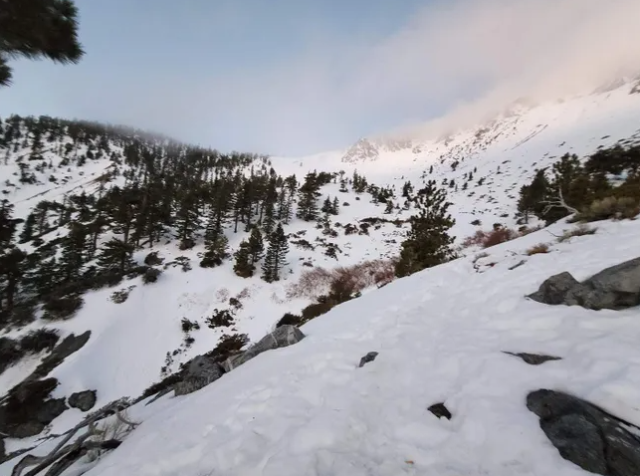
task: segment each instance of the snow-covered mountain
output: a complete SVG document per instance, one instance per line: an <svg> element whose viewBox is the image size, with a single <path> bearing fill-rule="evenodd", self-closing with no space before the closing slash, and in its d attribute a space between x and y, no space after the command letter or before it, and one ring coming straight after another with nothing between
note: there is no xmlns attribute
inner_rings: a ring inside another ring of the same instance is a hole
<svg viewBox="0 0 640 476"><path fill-rule="evenodd" d="M140 424L116 451L92 462L77 463L64 474L207 474L300 474L576 475L585 473L559 456L524 403L529 392L546 387L578 395L619 417L640 425L636 403L640 328L636 310L595 312L576 307L551 307L524 299L549 276L569 270L579 281L604 268L638 256L639 221L597 224L597 233L558 243L553 237L574 226L563 222L491 249L482 257L473 249L461 249L462 259L387 284L390 260L398 254L413 209L403 206L402 187L408 181L418 188L430 178L446 188L456 223L452 231L458 245L480 228L490 229L496 222L514 228L518 192L536 173L568 152L582 157L614 144L640 141L640 93L632 81L593 94L510 110L486 124L434 138L362 139L349 149L298 158L252 156L244 171L272 167L282 178L294 174L300 182L311 171L336 173L334 180L321 186L318 202L338 197L339 215L331 217L332 234L312 222L294 219L284 227L291 245L282 279L269 284L257 276L242 278L233 273L233 259L211 269L196 265L204 250L201 238L192 249L180 249L179 241L167 239L134 253L136 263L155 250L167 265L157 282L145 285L141 276L84 295L84 306L70 319L46 324L40 318L23 327L7 329L2 337L16 341L43 326L57 330L61 339L91 331L89 341L46 375L60 382L50 394L56 400L87 390L96 391L95 409L124 397L135 397L197 355L209 352L227 336L245 334L252 343L269 334L285 313L298 313L326 291L334 268L351 268L361 277L361 295L300 327L306 338L296 345L263 354L192 395L143 400L129 408L129 417ZM9 148L0 143L0 180L4 197L15 206L15 217L25 219L41 200L64 203L71 194L99 194L105 177L113 175L112 186L125 182L131 140L158 146L172 141L131 131L110 132L107 139L74 140L72 130L64 133L47 139L34 151L32 140L13 139ZM49 438L2 439L6 454L33 447L31 454L44 455L60 442L59 436L86 417L79 408L70 408L48 425ZM49 353L46 349L21 359L0 374L0 391L4 394L37 369ZM395 192L392 209L340 181L356 174ZM562 357L541 367L531 367L504 352L529 352ZM222 309L233 314L231 325L207 327L207 319ZM436 419L426 408L443 401L454 416L450 421ZM229 228L225 230L232 253L250 233ZM526 251L536 244L549 243L550 253L529 256ZM369 352L379 352L374 362L357 369L359 359ZM10 474L19 457L0 465L0 474ZM183 321L199 326L184 332ZM53 230L44 241L60 238ZM191 261L189 272L179 265ZM118 304L117 291L127 298Z"/></svg>

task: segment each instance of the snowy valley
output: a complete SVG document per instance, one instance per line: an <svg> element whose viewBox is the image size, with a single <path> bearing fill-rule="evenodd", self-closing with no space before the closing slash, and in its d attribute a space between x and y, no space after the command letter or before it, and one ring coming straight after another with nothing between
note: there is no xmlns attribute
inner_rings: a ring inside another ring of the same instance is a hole
<svg viewBox="0 0 640 476"><path fill-rule="evenodd" d="M272 157L198 149L134 130L50 119L2 118L0 125L0 183L16 225L17 246L52 266L21 277L31 304L12 303L21 313L5 319L0 351L5 359L0 376L0 420L13 419L15 390L27 379L42 416L0 440L0 475L14 475L27 454L45 456L64 440L66 434L100 408L101 441L118 440L117 449L93 448L55 467L54 475L400 475L589 475L553 446L529 400L531 393L545 388L575 396L640 427L640 364L638 307L596 310L581 306L550 305L527 298L548 278L566 271L581 282L604 269L640 257L640 220L601 220L582 226L564 217L548 225L533 216L524 222L520 194L542 168L551 168L567 153L584 160L601 149L640 144L640 84L636 80L588 95L512 109L487 123L436 138L362 139L351 148L302 158ZM457 259L403 278L394 278L394 266L417 210L412 195L431 181L447 193ZM178 392L192 362L200 355L218 358L215 377ZM255 230L261 230L262 252L239 267L241 251L250 249ZM482 239L493 231L514 230L508 241L483 249ZM278 346L246 361L237 352L258 348L266 337ZM337 278L349 281L348 296L331 302ZM269 251L280 226L288 247ZM81 291L47 298L74 280ZM92 250L77 255L66 245L76 239ZM608 461L599 474L628 474ZM533 365L517 353L551 357ZM19 470L28 475L44 462L36 461ZM312 200L318 210L305 212L305 200ZM28 335L42 338L27 349ZM127 410L123 421L112 402ZM10 278L2 278L5 302ZM636 438L640 430L623 425Z"/></svg>

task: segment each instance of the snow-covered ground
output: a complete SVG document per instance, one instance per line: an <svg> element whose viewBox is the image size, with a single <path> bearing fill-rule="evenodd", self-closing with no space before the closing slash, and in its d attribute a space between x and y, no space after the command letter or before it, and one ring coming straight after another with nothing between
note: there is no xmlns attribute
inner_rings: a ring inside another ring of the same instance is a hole
<svg viewBox="0 0 640 476"><path fill-rule="evenodd" d="M526 392L546 387L570 391L640 425L640 413L633 407L638 398L640 353L636 350L640 329L636 311L592 312L577 308L553 308L525 300L547 276L567 270L580 280L602 268L639 255L640 221L598 224L598 233L552 246L551 253L526 257L525 250L572 225L559 224L489 250L489 257L480 259L481 274L473 266L474 253L448 264L393 283L340 306L303 327L308 337L294 347L265 353L196 394L133 407L132 417L144 422L115 453L106 457L90 474L191 475L309 474L542 475L585 474L559 456L538 427L537 418L525 409ZM337 260L325 256L320 245L313 252L291 245L284 280L272 284L233 275L231 260L218 269L198 268L200 247L180 252L174 242L154 248L168 262L179 256L190 256L193 269L185 274L179 267L166 269L156 284L143 285L139 278L116 287L86 294L83 309L71 320L52 325L64 335L92 330L91 341L50 374L61 381L54 397L92 388L98 391L97 407L124 396L135 397L159 378L166 353L183 346L182 317L202 324L192 335L196 342L174 360L173 367L216 346L221 331L208 329L203 321L216 309L228 308L229 297L243 295L233 329L255 340L265 335L285 312L298 312L311 301L287 296L287 291L307 268L305 262L324 267L346 266L397 254L405 229L387 223L365 235L344 235L326 240L340 246ZM629 84L613 91L546 104L500 117L493 123L436 140L414 140L408 148L390 151L381 146L377 154L345 162L345 150L298 159L272 158L274 169L283 176L294 173L301 179L310 170L358 172L378 186L395 186L398 204L403 183L409 179L417 189L427 179L455 181L457 188L448 188L458 243L479 228L470 223L478 218L486 230L497 222L513 227L518 190L541 167L548 166L566 152L582 155L640 134L640 94L629 94ZM23 186L7 195L21 217L41 199L60 200L70 189L92 191L108 161L95 161L79 171L70 169L68 184ZM348 203L332 221L346 225L368 217L409 218L411 209L383 215L384 206L371 203L369 194L340 193L335 183L322 188L322 193ZM0 374L0 390L3 394L36 366L34 357ZM564 358L535 368L500 351L550 353ZM311 224L295 220L285 230L288 235L307 230L303 238L315 245L322 233ZM78 410L68 410L52 424L52 433L65 431L83 416ZM438 420L425 408L443 400L455 415L451 421ZM0 181L14 180L15 164L0 162ZM113 291L135 286L123 304L110 301ZM369 351L381 352L376 361L358 370L359 358ZM35 439L6 442L8 451L34 444ZM229 233L232 252L246 235ZM474 178L463 191L463 175L471 172ZM0 475L9 474L14 461L0 467ZM36 323L9 336L19 335L42 324ZM524 258L527 263L511 271L507 269ZM141 261L150 249L135 255Z"/></svg>
<svg viewBox="0 0 640 476"><path fill-rule="evenodd" d="M543 388L566 391L592 401L618 416L640 424L640 363L638 310L592 312L579 307L549 306L525 299L550 275L569 270L577 279L583 279L602 269L639 255L640 221L597 223L596 235L577 237L558 245L551 235L575 226L562 223L490 249L481 263L495 263L476 272L471 256L416 274L342 305L301 328L307 337L295 346L264 353L196 393L182 397L166 397L146 407L143 403L129 410L132 419L142 422L118 450L108 455L87 475L106 476L127 474L163 476L178 475L386 475L411 474L446 476L491 475L576 475L587 474L561 457L540 429L537 417L525 407L527 392ZM541 353L557 356L563 359L533 367L502 351ZM436 418L426 408L443 401L454 416L450 421ZM541 242L551 243L550 253L526 256L526 249ZM359 359L369 351L380 352L375 361L358 369ZM53 440L34 453L44 453ZM524 265L508 270L523 259Z"/></svg>

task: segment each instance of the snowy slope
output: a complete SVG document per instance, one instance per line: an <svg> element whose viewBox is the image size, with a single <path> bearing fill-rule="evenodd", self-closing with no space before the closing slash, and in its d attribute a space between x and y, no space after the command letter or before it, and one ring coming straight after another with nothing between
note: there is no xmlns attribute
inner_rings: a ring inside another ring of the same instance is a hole
<svg viewBox="0 0 640 476"><path fill-rule="evenodd" d="M579 310L550 310L521 298L555 271L571 270L578 279L639 252L632 236L640 231L636 222L603 225L597 235L556 246L552 254L530 258L526 266L507 272L528 246L551 239L545 230L491 250L494 267L479 275L470 264L472 256L390 285L348 303L303 327L309 338L294 348L266 354L206 389L183 399L168 399L137 411L145 423L116 454L103 462L95 473L190 474L258 474L275 474L279 464L287 465L282 474L366 474L367 463L374 474L527 474L576 474L550 448L521 402L525 390L574 381L572 390L605 406L632 391L618 360L605 349L626 349L626 358L635 360L630 347L639 329L625 316L604 323L602 315ZM195 343L175 358L171 368L216 346L221 331L208 329L202 322L217 308L228 308L229 297L242 296L233 331L248 334L252 341L265 335L285 312L299 312L311 299L289 297L287 292L307 268L305 262L324 267L346 266L396 255L405 229L386 223L364 235L343 235L330 240L342 249L337 260L325 256L322 245L311 251L290 245L288 272L282 282L267 284L258 278L242 279L232 273L232 261L216 269L199 269L196 258L202 247L180 252L174 242L154 248L169 262L179 255L192 258L192 272L169 267L157 283L144 287L138 277L115 288L87 293L82 310L71 320L54 324L64 335L92 330L90 342L51 373L62 382L53 395L65 396L87 388L98 390L98 407L123 396L136 396L158 379L167 353L183 347L182 317L202 324L194 333ZM279 175L296 174L300 180L308 170L358 172L378 186L393 185L398 195L407 179L417 187L428 179L455 181L459 189L448 188L456 224L453 231L459 242L478 228L470 223L479 218L486 229L497 222L513 226L518 189L541 167L549 165L567 151L582 155L637 135L640 128L640 94L631 94L628 83L612 91L516 110L472 130L455 131L445 138L410 140L364 148L370 155L336 151L303 158L271 158ZM65 169L66 183L50 184L43 175L41 184L7 188L20 217L42 199L60 200L71 190L95 191L95 179L113 166L107 158L90 162L82 169ZM339 193L337 183L322 187L323 196L339 197L342 207L334 222L356 224L365 217L409 218L411 209L383 216L384 206L371 203L369 194ZM564 356L566 360L523 372L522 363L500 354L500 350L549 352ZM419 424L427 406L444 398L463 419ZM2 394L37 366L37 359L24 361L0 375ZM286 233L306 232L303 238L312 243L323 237L311 224L293 220ZM52 433L65 431L83 416L70 409L52 424ZM372 349L381 352L379 363L363 369L353 370L360 357ZM0 181L14 180L16 164L0 160ZM135 286L124 304L111 303L112 292ZM34 444L35 439L7 442L8 451ZM229 233L232 252L246 235ZM473 171L474 180L462 191L462 175ZM528 457L518 453L530 444L538 450ZM510 440L519 446L512 452L503 451ZM513 434L521 432L534 438L518 440ZM48 151L55 168L60 156ZM9 333L14 337L40 325ZM325 437L308 440L304 432ZM521 461L523 466L509 466L509 461ZM140 262L149 249L135 255ZM144 460L155 466L135 466Z"/></svg>
<svg viewBox="0 0 640 476"><path fill-rule="evenodd" d="M263 475L382 475L413 474L445 476L492 475L580 475L587 474L561 457L540 429L537 417L525 408L525 394L543 387L567 391L594 402L614 414L640 424L640 411L637 407L640 384L640 325L636 310L592 312L578 307L548 306L525 299L549 275L569 270L578 280L639 254L640 221L598 223L598 233L551 246L551 253L526 257L525 250L536 243L553 241L546 229L491 249L486 259L496 264L480 274L474 270L471 256L413 275L343 305L301 328L308 337L294 346L265 353L190 396L166 397L155 403L130 409L130 417L142 423L118 450L106 456L88 475ZM563 358L535 368L502 351L545 353ZM454 416L450 421L437 419L426 407L444 401ZM380 352L375 361L357 369L359 358L371 351ZM559 222L548 230L556 235L573 226ZM36 453L43 454L56 441L48 441ZM509 268L524 258L527 263L509 272Z"/></svg>

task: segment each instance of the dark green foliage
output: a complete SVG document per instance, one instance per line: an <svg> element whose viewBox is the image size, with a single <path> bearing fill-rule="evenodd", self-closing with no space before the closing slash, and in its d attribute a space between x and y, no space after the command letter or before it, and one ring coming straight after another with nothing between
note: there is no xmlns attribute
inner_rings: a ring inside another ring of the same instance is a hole
<svg viewBox="0 0 640 476"><path fill-rule="evenodd" d="M246 278L253 276L255 270L255 266L251 262L250 247L247 241L243 240L240 244L238 249L234 255L235 261L233 269L234 269L235 274L241 277Z"/></svg>
<svg viewBox="0 0 640 476"><path fill-rule="evenodd" d="M148 268L142 276L142 279L144 284L148 284L157 282L158 279L162 272L160 269L154 268Z"/></svg>
<svg viewBox="0 0 640 476"><path fill-rule="evenodd" d="M198 322L194 321L190 321L189 319L185 318L183 318L181 322L181 326L182 330L184 333L188 333L194 330L199 330L200 326Z"/></svg>
<svg viewBox="0 0 640 476"><path fill-rule="evenodd" d="M155 266L160 265L164 262L164 258L159 257L158 253L159 252L155 251L150 253L146 256L144 260L144 264L148 266Z"/></svg>
<svg viewBox="0 0 640 476"><path fill-rule="evenodd" d="M35 354L47 350L51 351L55 346L59 339L59 334L57 330L45 328L41 328L30 332L21 338L20 343L20 347L23 352L27 354Z"/></svg>
<svg viewBox="0 0 640 476"><path fill-rule="evenodd" d="M299 199L298 204L297 217L305 221L315 221L318 217L318 209L317 200L320 195L319 190L322 184L317 172L312 172L305 175L305 180L299 191Z"/></svg>
<svg viewBox="0 0 640 476"><path fill-rule="evenodd" d="M279 281L282 269L282 268L287 265L286 256L289 250L288 247L288 240L280 223L269 239L269 246L267 251L262 269L263 273L262 278L268 282Z"/></svg>
<svg viewBox="0 0 640 476"><path fill-rule="evenodd" d="M213 329L223 327L227 327L231 326L234 322L233 316L230 311L225 309L221 310L215 309L213 312L212 316L206 319L207 326Z"/></svg>
<svg viewBox="0 0 640 476"><path fill-rule="evenodd" d="M217 362L223 362L233 355L239 353L245 345L249 343L249 340L246 334L235 334L231 335L225 334L221 338L217 346L211 351L206 354L208 356L213 358Z"/></svg>
<svg viewBox="0 0 640 476"><path fill-rule="evenodd" d="M249 257L249 264L254 265L262 259L264 255L264 245L263 238L262 234L258 228L253 228L250 236L248 242L247 249Z"/></svg>
<svg viewBox="0 0 640 476"><path fill-rule="evenodd" d="M77 39L77 10L72 0L5 0L1 2L0 27L0 85L8 85L11 80L11 69L6 62L10 59L21 57L32 59L46 58L61 63L78 62L84 53Z"/></svg>
<svg viewBox="0 0 640 476"><path fill-rule="evenodd" d="M447 211L452 203L446 201L446 194L443 189L438 189L434 181L429 181L426 187L417 192L415 200L418 213L410 218L411 229L406 240L402 243L400 257L396 265L396 276L404 277L427 268L444 263L455 257L452 247L453 239L448 233L455 222Z"/></svg>
<svg viewBox="0 0 640 476"><path fill-rule="evenodd" d="M83 300L81 296L77 295L69 295L65 296L52 296L47 298L43 306L44 313L43 315L43 319L48 320L64 320L73 316L83 305Z"/></svg>

